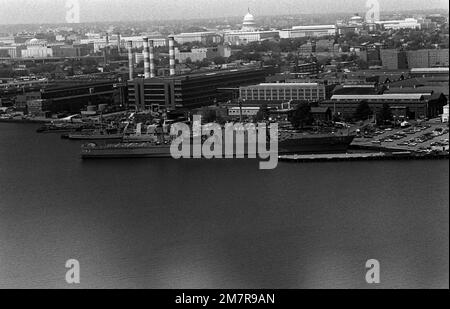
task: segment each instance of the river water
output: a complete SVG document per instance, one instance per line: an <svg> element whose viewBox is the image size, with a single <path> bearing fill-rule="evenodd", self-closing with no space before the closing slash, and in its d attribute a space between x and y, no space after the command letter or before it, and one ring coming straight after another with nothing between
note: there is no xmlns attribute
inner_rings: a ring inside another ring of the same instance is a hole
<svg viewBox="0 0 450 309"><path fill-rule="evenodd" d="M61 140L59 135L35 134L36 125L0 124L0 288L67 288L65 262L71 258L80 261L81 288L372 288L365 282L366 260L377 259L381 266L381 288L449 288L449 161L424 161L305 163L301 164L281 163L276 170L260 171L255 160L188 160L154 159L95 161L82 161L79 156L80 143Z"/></svg>

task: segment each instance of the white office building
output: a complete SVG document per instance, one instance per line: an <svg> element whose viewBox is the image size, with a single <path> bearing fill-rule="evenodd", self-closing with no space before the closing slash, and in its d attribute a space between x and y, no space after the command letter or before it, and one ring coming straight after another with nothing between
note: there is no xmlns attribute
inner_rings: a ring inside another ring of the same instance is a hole
<svg viewBox="0 0 450 309"><path fill-rule="evenodd" d="M399 20L381 21L376 23L380 25L385 29L388 30L411 29L421 29L421 25L417 19L411 18L407 18L403 20Z"/></svg>
<svg viewBox="0 0 450 309"><path fill-rule="evenodd" d="M279 32L281 38L290 39L294 38L309 37L335 36L337 31L336 25L315 25L311 26L296 26L291 29L286 29Z"/></svg>

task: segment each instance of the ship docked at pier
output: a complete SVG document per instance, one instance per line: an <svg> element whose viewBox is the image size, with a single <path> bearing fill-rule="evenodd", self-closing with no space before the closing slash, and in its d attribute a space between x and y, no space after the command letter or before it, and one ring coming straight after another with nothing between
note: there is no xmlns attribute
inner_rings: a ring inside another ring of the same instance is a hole
<svg viewBox="0 0 450 309"><path fill-rule="evenodd" d="M318 134L291 132L283 132L279 134L278 143L278 154L282 155L289 154L313 154L336 153L346 153L355 136L347 134ZM82 151L81 155L83 159L145 158L168 158L172 157L170 149L171 147L171 141L146 142L128 142L105 144L90 143L82 146ZM235 157L248 156L248 143L244 141L244 145L235 143L233 149Z"/></svg>

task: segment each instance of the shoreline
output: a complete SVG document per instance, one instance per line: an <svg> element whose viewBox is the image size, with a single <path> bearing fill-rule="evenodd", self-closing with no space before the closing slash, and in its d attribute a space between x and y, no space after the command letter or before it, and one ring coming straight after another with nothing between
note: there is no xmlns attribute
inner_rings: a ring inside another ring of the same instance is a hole
<svg viewBox="0 0 450 309"><path fill-rule="evenodd" d="M344 154L329 154L297 155L291 155L279 156L279 162L298 163L328 162L344 162L367 161L396 161L419 160L444 160L449 159L449 154L438 154L420 155L410 152L405 152L401 153L359 153L352 154L348 153Z"/></svg>
<svg viewBox="0 0 450 309"><path fill-rule="evenodd" d="M43 124L52 122L55 119L0 119L0 123L13 123L30 124Z"/></svg>

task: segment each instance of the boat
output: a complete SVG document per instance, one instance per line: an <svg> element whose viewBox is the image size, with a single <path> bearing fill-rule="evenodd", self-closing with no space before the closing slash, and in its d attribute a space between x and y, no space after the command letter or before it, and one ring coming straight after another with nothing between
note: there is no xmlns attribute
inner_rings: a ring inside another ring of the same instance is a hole
<svg viewBox="0 0 450 309"><path fill-rule="evenodd" d="M118 129L103 129L99 130L94 130L90 131L90 130L86 131L71 133L61 137L71 140L83 140L87 141L100 140L122 140L123 136L123 133L119 132Z"/></svg>
<svg viewBox="0 0 450 309"><path fill-rule="evenodd" d="M93 159L136 158L171 158L170 143L159 144L157 143L118 143L114 144L98 145L94 143L90 143L82 146L82 159Z"/></svg>
<svg viewBox="0 0 450 309"><path fill-rule="evenodd" d="M77 123L56 123L54 124L47 124L40 127L35 131L38 133L68 133L89 128L91 126L87 124Z"/></svg>
<svg viewBox="0 0 450 309"><path fill-rule="evenodd" d="M144 134L138 135L135 134L131 135L124 135L122 141L125 143L156 143L158 138L153 135L148 134Z"/></svg>
<svg viewBox="0 0 450 309"><path fill-rule="evenodd" d="M292 133L288 134L280 134L278 145L278 155L297 154L314 154L337 153L345 153L354 139L355 135L321 134L313 134ZM170 150L171 141L166 141L162 142L154 142L122 143L99 145L92 143L82 146L81 155L83 159L93 159L97 158L101 159L110 158L168 158L172 157ZM238 148L235 143L234 152L234 156L243 155L247 155L247 143ZM236 153L237 149L243 149L245 153Z"/></svg>

